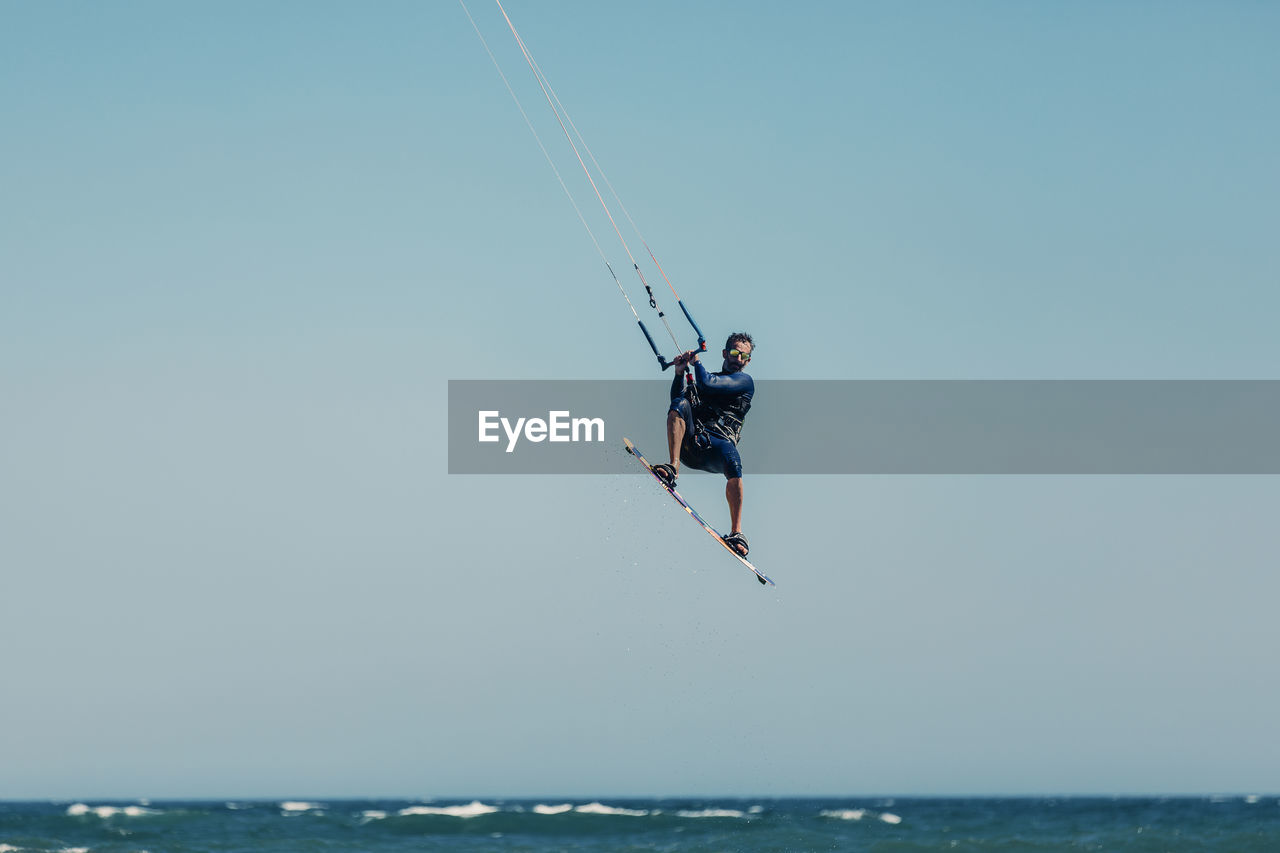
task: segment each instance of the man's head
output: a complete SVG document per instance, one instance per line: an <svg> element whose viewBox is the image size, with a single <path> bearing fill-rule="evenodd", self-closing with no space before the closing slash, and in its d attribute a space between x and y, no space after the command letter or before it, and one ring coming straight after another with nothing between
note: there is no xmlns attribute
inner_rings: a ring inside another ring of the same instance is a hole
<svg viewBox="0 0 1280 853"><path fill-rule="evenodd" d="M722 354L724 359L722 370L726 373L733 373L742 371L750 360L754 347L751 335L744 332L735 332L728 337Z"/></svg>

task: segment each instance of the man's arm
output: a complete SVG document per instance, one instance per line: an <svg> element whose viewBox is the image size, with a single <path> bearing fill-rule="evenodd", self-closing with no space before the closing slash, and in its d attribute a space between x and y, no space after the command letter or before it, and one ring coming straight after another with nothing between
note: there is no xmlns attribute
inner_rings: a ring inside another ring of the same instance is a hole
<svg viewBox="0 0 1280 853"><path fill-rule="evenodd" d="M706 389L717 395L733 396L754 391L754 385L752 378L746 373L721 374L717 375L710 374L700 361L694 361L694 369L697 386L700 391Z"/></svg>
<svg viewBox="0 0 1280 853"><path fill-rule="evenodd" d="M697 351L689 351L680 354L673 359L674 373L670 394L671 399L682 396L684 389L684 368L692 360L701 370L702 366L697 359Z"/></svg>
<svg viewBox="0 0 1280 853"><path fill-rule="evenodd" d="M684 370L677 366L674 371L669 397L673 400L683 395L684 389Z"/></svg>

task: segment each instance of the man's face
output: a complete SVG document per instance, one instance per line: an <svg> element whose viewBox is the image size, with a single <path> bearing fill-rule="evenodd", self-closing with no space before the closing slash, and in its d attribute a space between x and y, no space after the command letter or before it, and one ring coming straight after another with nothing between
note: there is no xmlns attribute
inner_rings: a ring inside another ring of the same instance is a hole
<svg viewBox="0 0 1280 853"><path fill-rule="evenodd" d="M724 361L722 371L728 373L734 373L742 371L750 359L752 344L744 342L736 342L728 349L722 350Z"/></svg>

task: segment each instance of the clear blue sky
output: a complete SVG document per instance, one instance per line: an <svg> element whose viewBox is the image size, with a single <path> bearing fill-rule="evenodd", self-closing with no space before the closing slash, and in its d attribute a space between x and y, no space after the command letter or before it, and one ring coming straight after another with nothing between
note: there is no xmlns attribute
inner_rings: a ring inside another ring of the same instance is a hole
<svg viewBox="0 0 1280 853"><path fill-rule="evenodd" d="M447 379L651 378L653 358L457 2L438 2L2 3L0 18L0 649L0 797L1151 792L1279 791L1275 512L1280 482L1262 477L748 477L745 528L778 589L761 590L640 477L448 477L445 468ZM1266 3L1008 3L508 2L506 7L709 337L746 327L758 338L757 378L1276 378L1280 193L1280 9ZM493 4L467 2L567 178L572 164ZM686 493L720 523L719 483L689 477ZM643 445L660 445L661 399L652 423L625 427ZM621 276L621 253L596 230Z"/></svg>

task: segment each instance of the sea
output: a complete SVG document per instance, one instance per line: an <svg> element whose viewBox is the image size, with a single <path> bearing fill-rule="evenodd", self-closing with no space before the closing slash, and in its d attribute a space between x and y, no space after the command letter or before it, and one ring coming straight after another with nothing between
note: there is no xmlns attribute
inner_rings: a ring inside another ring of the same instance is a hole
<svg viewBox="0 0 1280 853"><path fill-rule="evenodd" d="M319 851L496 851L601 853L617 851L705 851L709 853L781 853L785 851L873 851L877 853L915 853L919 851L998 851L1004 853L1055 851L1109 851L1135 853L1280 853L1280 796L1140 797L936 798L561 799L149 801L0 802L0 852L53 851L60 853L191 853L199 852L312 853Z"/></svg>

